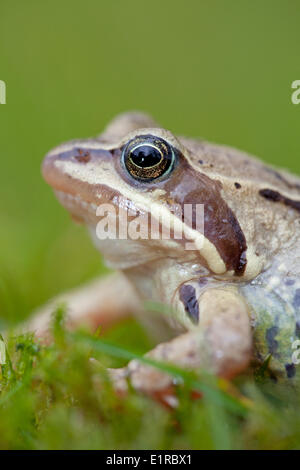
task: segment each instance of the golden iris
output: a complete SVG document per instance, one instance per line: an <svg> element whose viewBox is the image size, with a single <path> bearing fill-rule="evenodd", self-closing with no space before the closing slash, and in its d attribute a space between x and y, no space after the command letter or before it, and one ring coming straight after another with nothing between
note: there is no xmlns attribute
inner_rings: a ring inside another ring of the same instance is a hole
<svg viewBox="0 0 300 470"><path fill-rule="evenodd" d="M141 135L143 136L138 136L128 142L124 148L122 154L123 163L126 169L133 178L143 181L151 181L169 173L173 168L175 157L174 151L170 145L164 140L158 137L151 135Z"/></svg>

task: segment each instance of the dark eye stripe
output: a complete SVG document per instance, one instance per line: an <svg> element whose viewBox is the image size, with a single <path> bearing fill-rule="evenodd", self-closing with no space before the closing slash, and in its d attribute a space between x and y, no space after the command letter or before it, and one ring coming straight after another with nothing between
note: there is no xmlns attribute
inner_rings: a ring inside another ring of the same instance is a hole
<svg viewBox="0 0 300 470"><path fill-rule="evenodd" d="M247 243L245 235L234 213L223 198L221 192L222 185L220 181L214 180L203 173L199 171L195 171L183 156L179 152L178 157L180 164L180 171L174 171L172 178L166 179L162 186L166 193L166 198L172 198L175 204L179 204L184 212L184 204L192 204L194 208L198 204L204 204L204 235L216 248L220 256L224 262L228 271L234 270L236 276L242 276L246 270L247 264ZM192 211L191 217L185 217L184 222L191 227L195 227L194 219L195 211Z"/></svg>

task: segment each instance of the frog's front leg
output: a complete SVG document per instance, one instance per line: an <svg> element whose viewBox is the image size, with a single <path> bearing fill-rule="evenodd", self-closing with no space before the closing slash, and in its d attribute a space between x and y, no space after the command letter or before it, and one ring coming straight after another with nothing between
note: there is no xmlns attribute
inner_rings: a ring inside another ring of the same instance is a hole
<svg viewBox="0 0 300 470"><path fill-rule="evenodd" d="M50 329L52 316L57 307L62 304L66 306L66 325L69 330L83 325L95 330L99 326L106 327L134 313L142 308L139 300L133 288L127 279L120 273L116 273L104 278L94 280L82 287L70 291L60 295L35 312L26 324L22 326L22 330L33 331L37 336L48 339Z"/></svg>
<svg viewBox="0 0 300 470"><path fill-rule="evenodd" d="M160 344L145 356L155 360L170 363L186 369L194 369L203 368L225 378L231 378L246 368L250 361L252 350L252 339L248 308L242 297L234 290L223 288L216 289L212 288L204 292L199 299L199 322L198 326L168 342ZM122 391L126 390L128 378L135 389L151 394L170 387L173 382L171 376L153 367L136 360L132 360L125 369L110 370L111 376L117 389Z"/></svg>

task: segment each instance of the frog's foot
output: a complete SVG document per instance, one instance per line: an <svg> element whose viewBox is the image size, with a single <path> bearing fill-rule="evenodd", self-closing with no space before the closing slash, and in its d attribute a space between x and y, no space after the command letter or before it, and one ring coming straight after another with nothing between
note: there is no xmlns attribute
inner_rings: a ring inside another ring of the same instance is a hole
<svg viewBox="0 0 300 470"><path fill-rule="evenodd" d="M150 367L136 360L131 361L127 367L116 369L108 369L109 375L116 393L122 397L126 395L130 384L136 390L149 395L160 403L170 408L174 408L179 404L175 392L175 382L172 376L161 371L154 367Z"/></svg>
<svg viewBox="0 0 300 470"><path fill-rule="evenodd" d="M200 323L198 327L168 342L160 344L145 356L156 361L173 364L187 370L205 369L225 378L230 379L245 369L250 362L252 350L251 330L247 306L242 298L234 290L216 289L206 290L200 299ZM166 393L167 395L175 386L174 377L160 369L137 360L133 360L123 369L111 370L110 374L116 390L122 393L126 393L129 381L136 390L155 396Z"/></svg>
<svg viewBox="0 0 300 470"><path fill-rule="evenodd" d="M94 331L99 326L105 328L141 309L140 303L132 287L125 277L121 274L114 274L105 278L97 279L82 287L63 294L54 299L37 311L29 321L21 326L22 331L32 331L39 337L45 339L50 338L51 322L53 314L58 306L62 305L66 306L66 327L71 330L80 326L85 326Z"/></svg>

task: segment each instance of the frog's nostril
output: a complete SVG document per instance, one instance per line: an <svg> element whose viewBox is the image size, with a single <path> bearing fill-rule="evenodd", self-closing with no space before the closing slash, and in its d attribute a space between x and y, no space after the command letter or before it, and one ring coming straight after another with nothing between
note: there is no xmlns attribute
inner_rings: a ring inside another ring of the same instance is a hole
<svg viewBox="0 0 300 470"><path fill-rule="evenodd" d="M75 159L81 163L87 163L89 162L91 157L89 152L87 151L83 151L82 149L78 149L77 153L74 157Z"/></svg>

